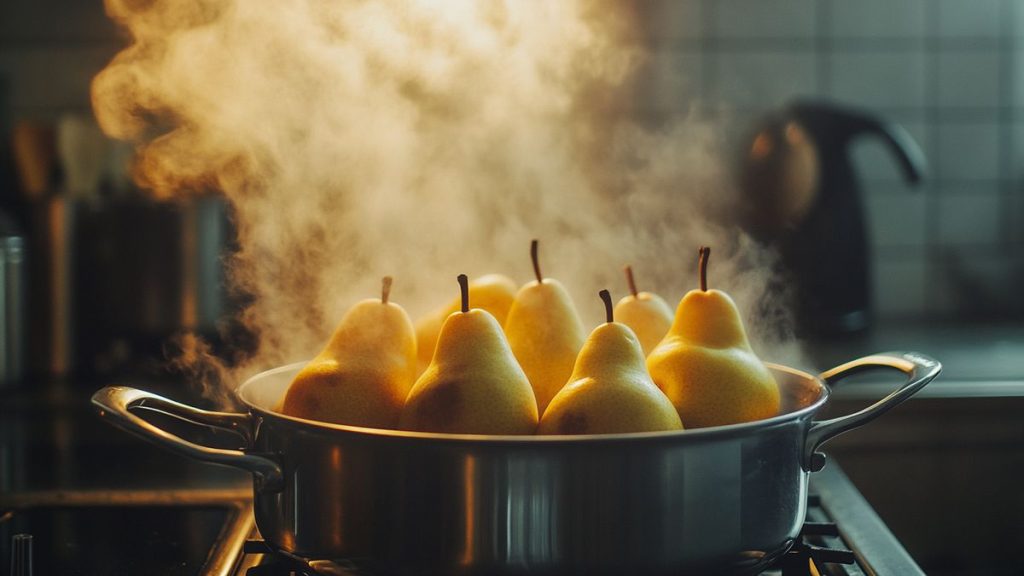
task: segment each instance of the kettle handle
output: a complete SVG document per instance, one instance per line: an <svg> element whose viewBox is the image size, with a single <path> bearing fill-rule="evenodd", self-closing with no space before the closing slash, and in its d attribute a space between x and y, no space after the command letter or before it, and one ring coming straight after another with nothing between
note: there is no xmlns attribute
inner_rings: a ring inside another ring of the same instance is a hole
<svg viewBox="0 0 1024 576"><path fill-rule="evenodd" d="M923 177L927 162L923 152L915 140L901 125L893 123L878 123L876 131L897 158L907 181L913 184L919 183Z"/></svg>
<svg viewBox="0 0 1024 576"><path fill-rule="evenodd" d="M887 352L867 356L844 364L822 373L821 377L829 386L833 386L848 376L873 369L884 368L894 369L904 373L908 380L899 388L884 398L855 413L828 420L813 422L808 430L804 446L804 463L807 470L814 472L822 469L825 463L825 455L817 452L818 448L833 437L860 426L874 419L907 399L919 391L939 374L942 368L939 362L927 356L914 352Z"/></svg>
<svg viewBox="0 0 1024 576"><path fill-rule="evenodd" d="M132 413L133 408L146 407L193 423L232 431L243 437L248 445L252 443L251 417L247 414L208 411L195 408L143 390L120 386L109 386L101 389L94 394L91 400L99 415L115 426L177 453L203 461L245 469L255 475L257 490L270 492L279 491L283 485L283 473L280 464L265 456L240 450L214 448L193 443L163 429Z"/></svg>
<svg viewBox="0 0 1024 576"><path fill-rule="evenodd" d="M797 100L790 105L790 110L805 128L816 134L823 130L845 146L851 138L863 133L871 133L880 137L897 159L907 181L914 184L919 183L927 170L927 161L923 151L916 141L900 124L886 121L866 111L817 100Z"/></svg>

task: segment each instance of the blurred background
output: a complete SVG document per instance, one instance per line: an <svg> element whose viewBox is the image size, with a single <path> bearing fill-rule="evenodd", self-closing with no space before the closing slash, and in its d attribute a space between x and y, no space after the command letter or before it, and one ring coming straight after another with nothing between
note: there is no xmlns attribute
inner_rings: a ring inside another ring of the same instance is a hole
<svg viewBox="0 0 1024 576"><path fill-rule="evenodd" d="M980 556L999 557L999 546L1024 545L1024 500L1012 478L1024 469L1024 429L1018 416L1024 392L1024 6L1012 0L772 0L654 0L629 4L644 25L635 41L651 53L631 88L630 106L650 124L681 114L718 121L738 185L759 209L741 221L753 235L778 246L798 282L830 298L801 305L801 334L818 369L885 348L918 349L945 362L946 374L898 415L833 444L832 453L928 572L969 573ZM0 217L4 346L0 354L3 382L12 387L41 377L77 377L94 385L115 379L166 374L165 355L173 335L193 330L209 338L215 353L242 301L224 287L223 261L234 239L227 205L213 192L174 202L153 200L135 188L128 173L132 149L102 137L91 116L90 81L127 42L96 0L5 0L0 6ZM867 383L837 397L833 410L846 413L892 388ZM963 523L989 526L978 535L963 535ZM965 542L966 552L949 551L949 537Z"/></svg>
<svg viewBox="0 0 1024 576"><path fill-rule="evenodd" d="M825 198L855 178L852 206L862 212L863 237L849 237L846 249L867 263L865 304L881 319L1022 317L1024 277L1024 211L1024 121L1017 112L1024 100L1023 8L1011 0L863 2L781 0L775 2L660 0L631 3L643 25L640 42L652 54L633 83L630 105L653 123L678 113L716 120L725 132L725 150L735 150L736 175L742 175L754 134L798 117L790 107L798 100L839 105L905 132L922 161L915 167L921 180L911 179L886 139L855 127L850 137L833 135L847 130L813 118L803 131L831 133L829 145L817 133L818 156L849 156L850 174L826 167L806 175ZM143 348L148 355L166 333L182 328L210 329L231 307L223 290L218 253L232 238L220 199L213 196L190 204L154 205L136 193L127 172L132 149L101 137L91 120L89 82L127 42L98 2L8 0L0 9L0 121L4 134L2 207L22 235L36 235L37 251L27 264L47 279L30 287L37 300L45 288L49 334L28 335L38 346L58 347L56 362L107 372ZM124 292L87 270L133 258L133 281L123 283ZM88 200L64 209L48 204L55 195ZM803 152L795 146L774 160L784 165ZM165 256L159 265L139 255L152 248ZM814 214L829 225L843 214ZM128 237L147 250L124 250Z"/></svg>
<svg viewBox="0 0 1024 576"><path fill-rule="evenodd" d="M852 142L851 153L862 187L874 281L872 288L880 315L891 317L1006 315L1021 312L1018 295L1024 282L1021 244L1024 238L1024 196L1020 193L1024 164L1024 133L1016 110L1024 103L1024 54L1020 40L1024 34L1024 6L1010 0L960 2L953 0L868 0L857 2L800 0L695 2L683 1L639 3L649 18L649 40L655 52L648 72L646 105L654 112L670 111L694 101L707 108L727 107L738 132L749 128L768 110L783 106L797 97L823 98L868 110L905 128L928 158L927 175L919 185L908 184L881 139L867 138Z"/></svg>

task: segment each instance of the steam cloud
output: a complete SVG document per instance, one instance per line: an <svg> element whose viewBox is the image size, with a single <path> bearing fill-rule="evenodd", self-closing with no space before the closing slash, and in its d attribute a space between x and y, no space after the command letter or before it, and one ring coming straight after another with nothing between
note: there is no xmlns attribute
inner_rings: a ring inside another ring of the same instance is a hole
<svg viewBox="0 0 1024 576"><path fill-rule="evenodd" d="M128 31L133 41L93 81L93 105L100 124L111 136L136 142L139 152L136 180L162 198L213 188L225 193L236 213L240 250L231 261L231 282L254 297L243 318L260 340L256 356L202 372L232 384L258 370L314 356L346 308L359 299L378 295L381 275L396 277L392 300L404 305L414 318L457 294L456 275L504 272L523 282L530 279L529 240L540 237L543 271L567 284L588 324L599 322L603 309L596 292L607 286L617 298L626 292L621 266L632 262L642 289L658 290L671 304L696 283L696 247L714 245L709 282L731 292L747 317L757 349L767 358L785 361L797 353L787 333L787 316L777 298L766 298L771 258L723 219L734 202L716 126L687 116L647 129L630 114L629 85L645 55L626 3L607 0L542 1L420 0L281 1L277 0L106 0L107 13ZM212 362L199 343L193 341L186 362Z"/></svg>

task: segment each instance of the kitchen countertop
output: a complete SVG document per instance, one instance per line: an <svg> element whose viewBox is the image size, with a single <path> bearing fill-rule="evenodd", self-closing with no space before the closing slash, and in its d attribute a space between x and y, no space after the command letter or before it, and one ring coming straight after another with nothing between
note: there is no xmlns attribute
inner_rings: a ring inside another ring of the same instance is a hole
<svg viewBox="0 0 1024 576"><path fill-rule="evenodd" d="M936 321L881 324L864 334L838 341L820 341L806 347L816 368L829 368L872 353L891 351L914 351L930 356L943 363L943 372L915 396L869 424L833 439L824 450L836 460L890 529L928 573L978 573L1021 574L1024 562L1004 556L1003 551L1024 545L1024 532L1019 528L1024 499L1017 480L1024 471L1024 427L1018 414L1024 409L1024 323L959 323ZM834 389L831 400L816 417L826 419L853 413L895 390L904 380L894 372L874 371L842 380Z"/></svg>
<svg viewBox="0 0 1024 576"><path fill-rule="evenodd" d="M943 373L917 395L922 398L959 397L1024 397L1024 324L1015 322L999 323L970 323L937 321L889 322L877 325L865 333L841 339L807 342L806 349L814 365L821 369L829 368L872 353L891 351L916 351L932 357L943 364ZM892 390L895 383L883 373L874 373L849 379L849 384L837 387L836 399L880 397Z"/></svg>

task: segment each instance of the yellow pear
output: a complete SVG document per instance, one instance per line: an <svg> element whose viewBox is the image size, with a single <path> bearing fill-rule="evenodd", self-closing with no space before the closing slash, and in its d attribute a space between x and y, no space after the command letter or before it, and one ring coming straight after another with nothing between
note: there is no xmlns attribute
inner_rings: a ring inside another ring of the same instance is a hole
<svg viewBox="0 0 1024 576"><path fill-rule="evenodd" d="M285 414L312 420L377 428L395 428L406 397L416 377L416 342L411 320L402 307L388 301L392 279L386 276L383 281L382 298L362 300L346 312L325 348L296 375L285 396L282 409Z"/></svg>
<svg viewBox="0 0 1024 576"><path fill-rule="evenodd" d="M475 307L491 313L501 326L504 322L517 290L515 282L503 274L487 274L472 281L469 285L469 296ZM420 373L425 370L432 358L441 327L448 316L460 310L460 298L455 298L449 305L419 319L415 324Z"/></svg>
<svg viewBox="0 0 1024 576"><path fill-rule="evenodd" d="M525 374L515 359L499 324L491 314L481 309L470 309L468 279L460 274L459 279L462 294L461 311L451 314L442 326L431 362L410 391L401 419L401 428L414 431L471 434L533 434L538 421L538 410L533 391Z"/></svg>
<svg viewBox="0 0 1024 576"><path fill-rule="evenodd" d="M735 303L725 292L707 289L706 270L710 249L702 247L700 253L700 289L688 292L679 303L673 324L668 334L647 358L647 366L654 381L672 401L687 429L730 424L757 420L777 415L780 405L780 393L773 376L752 350Z"/></svg>
<svg viewBox="0 0 1024 576"><path fill-rule="evenodd" d="M656 294L649 292L638 292L636 286L631 266L625 266L625 272L631 295L624 296L615 306L614 315L617 320L631 328L639 340L645 357L662 341L672 324L673 318L672 310L662 298Z"/></svg>
<svg viewBox="0 0 1024 576"><path fill-rule="evenodd" d="M554 397L543 414L538 429L538 434L603 434L681 430L682 424L673 404L655 384L647 372L644 356L637 337L627 325L615 321L610 295L606 289L599 293L605 302L607 322L598 327L590 334L578 356L569 382Z"/></svg>
<svg viewBox="0 0 1024 576"><path fill-rule="evenodd" d="M550 401L567 381L572 372L576 357L583 344L585 337L583 325L568 293L559 282L542 276L538 261L538 242L534 239L531 244L531 254L536 280L526 284L517 293L504 326L505 333L514 354L529 379L537 399L538 407L542 414Z"/></svg>

